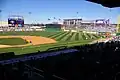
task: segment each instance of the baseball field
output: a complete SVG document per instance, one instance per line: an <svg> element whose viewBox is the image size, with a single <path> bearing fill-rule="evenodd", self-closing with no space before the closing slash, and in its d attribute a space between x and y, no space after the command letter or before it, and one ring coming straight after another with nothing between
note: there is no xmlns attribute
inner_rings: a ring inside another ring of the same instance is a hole
<svg viewBox="0 0 120 80"><path fill-rule="evenodd" d="M65 32L61 31L55 32L39 31L25 32L16 32L12 31L14 32L0 32L0 53L7 52L15 52L16 55L24 54L26 53L37 52L38 50L40 51L44 51L48 49L53 47L66 46L71 47L71 46L87 44L91 42L100 38L101 37L99 34L99 36L95 34L84 33L80 32Z"/></svg>

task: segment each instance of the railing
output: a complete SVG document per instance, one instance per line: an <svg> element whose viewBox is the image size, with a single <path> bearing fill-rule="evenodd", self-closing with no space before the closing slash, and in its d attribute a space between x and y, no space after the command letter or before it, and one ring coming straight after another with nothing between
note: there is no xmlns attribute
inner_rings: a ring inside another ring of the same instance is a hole
<svg viewBox="0 0 120 80"><path fill-rule="evenodd" d="M51 52L48 52L40 54L33 55L21 57L20 58L16 58L7 60L4 60L0 61L1 66L2 65L11 64L15 63L28 61L31 60L35 60L45 58L49 56L55 56L61 54L65 54L70 53L79 52L79 50L75 49L67 49L63 50Z"/></svg>
<svg viewBox="0 0 120 80"><path fill-rule="evenodd" d="M35 67L30 66L27 64L24 65L29 69L32 69L29 71L33 71L29 73L34 74L35 74L41 77L41 78L45 78L44 74L45 76L45 74L43 70L38 69ZM53 74L54 75L50 76L57 80L67 80L65 79Z"/></svg>
<svg viewBox="0 0 120 80"><path fill-rule="evenodd" d="M68 47L66 46L61 46L57 47L50 48L46 51L56 50L65 49Z"/></svg>

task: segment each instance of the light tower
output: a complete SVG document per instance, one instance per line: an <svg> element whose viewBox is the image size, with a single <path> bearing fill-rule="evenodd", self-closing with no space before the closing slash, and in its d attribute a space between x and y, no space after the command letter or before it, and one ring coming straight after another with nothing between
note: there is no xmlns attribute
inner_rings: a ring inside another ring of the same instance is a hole
<svg viewBox="0 0 120 80"><path fill-rule="evenodd" d="M2 10L0 10L0 28L2 25L2 18L1 20L2 16L1 17Z"/></svg>
<svg viewBox="0 0 120 80"><path fill-rule="evenodd" d="M120 15L118 16L117 25L117 32L119 32L120 30Z"/></svg>

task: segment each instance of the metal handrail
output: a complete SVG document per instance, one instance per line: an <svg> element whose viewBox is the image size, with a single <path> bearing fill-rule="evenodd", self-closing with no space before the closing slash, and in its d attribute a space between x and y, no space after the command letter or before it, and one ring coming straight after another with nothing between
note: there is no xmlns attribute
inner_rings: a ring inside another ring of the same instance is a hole
<svg viewBox="0 0 120 80"><path fill-rule="evenodd" d="M27 64L24 65L27 66L29 68L34 70L34 69L40 72L43 72L44 74L44 71L36 68L37 67L32 67ZM56 78L60 80L67 80L65 79L53 74L52 77ZM38 75L44 78L44 76L39 73L35 72L32 73L36 73L34 74Z"/></svg>

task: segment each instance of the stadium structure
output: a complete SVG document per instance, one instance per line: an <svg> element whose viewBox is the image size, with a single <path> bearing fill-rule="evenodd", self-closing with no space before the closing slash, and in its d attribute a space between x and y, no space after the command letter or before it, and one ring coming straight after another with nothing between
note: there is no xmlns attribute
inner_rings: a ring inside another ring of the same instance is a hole
<svg viewBox="0 0 120 80"><path fill-rule="evenodd" d="M77 19L72 18L74 19L65 19L58 21L46 24L38 24L40 23L34 24L24 24L24 17L19 15L10 15L8 19L8 23L7 21L6 25L3 25L3 23L0 29L0 31L46 31L51 32L68 31L75 32L79 32L83 31L81 32L93 33L97 34L98 33L114 33L118 32L118 28L117 26L119 25L115 24L111 24L109 19L104 19L88 20L79 19L75 18Z"/></svg>
<svg viewBox="0 0 120 80"><path fill-rule="evenodd" d="M90 20L76 19L64 19L64 20L63 24L65 29L69 29L73 30L74 28L74 30L83 31L98 32L112 32L110 33L116 32L116 24L110 24L109 19L108 20L102 19Z"/></svg>
<svg viewBox="0 0 120 80"><path fill-rule="evenodd" d="M7 48L1 48L0 51L2 51L6 53L1 53L0 56L0 80L52 80L120 80L120 41L120 36L118 36L110 40L106 38L102 39L103 40L108 40L105 42L98 42L101 40L99 40L101 36L99 35L89 34L78 31L81 30L86 30L87 32L87 29L91 28L91 31L96 31L101 32L110 31L108 30L100 30L101 27L106 29L115 27L119 28L119 23L118 25L114 24L108 24L109 20L105 20L105 23L98 20L84 21L81 19L74 19L70 20L65 20L64 25L65 26L60 28L66 28L69 30L75 30L80 32L62 32L64 31L58 32L53 32L43 31L36 32L38 31L30 32L12 32L0 33L0 45L8 43L6 44L11 48L5 47ZM24 41L26 45L26 41L23 40L27 40L31 39L29 46L19 47L14 44L12 49L11 43L15 42L22 43L23 45L23 41ZM42 43L46 41L50 42L51 41L50 39L53 39L57 41L57 43L48 44L44 45L38 44L33 46L33 43L39 42L41 41ZM28 25L24 25L24 27L17 27L20 25L13 25L7 28L10 29L22 29L29 28ZM57 28L56 23L55 23L51 25L45 25L49 28ZM92 41L94 40L96 42L93 44L87 44ZM30 27L34 27L36 30L38 25L34 25ZM19 40L14 37L18 37L19 35ZM13 37L9 36L11 35L16 35ZM11 38L13 38L12 40L11 42ZM50 41L48 41L48 37L49 39ZM22 41L20 40L23 39ZM6 42L1 42L4 41Z"/></svg>

